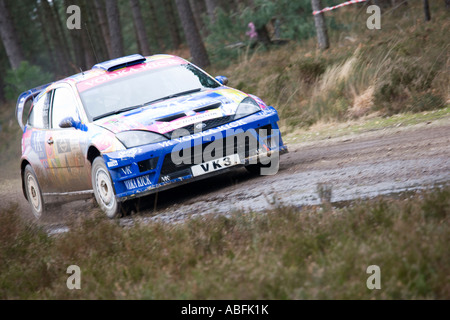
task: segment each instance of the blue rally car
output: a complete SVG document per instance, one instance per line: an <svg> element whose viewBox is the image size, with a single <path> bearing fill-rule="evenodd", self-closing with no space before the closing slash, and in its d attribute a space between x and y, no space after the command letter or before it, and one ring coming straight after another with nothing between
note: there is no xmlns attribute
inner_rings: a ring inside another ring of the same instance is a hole
<svg viewBox="0 0 450 320"><path fill-rule="evenodd" d="M38 219L45 211L45 203L96 196L96 201L109 218L115 218L123 213L124 203L128 200L153 193L185 183L223 173L240 166L263 175L277 173L279 155L286 152L277 123L279 119L277 111L255 96L227 87L227 77L213 78L196 66L179 57L168 55L156 55L147 57L133 55L94 65L92 69L54 83L30 90L20 95L16 109L16 116L23 131L21 169L23 192L30 204L34 214ZM31 105L30 112L24 115L25 106Z"/></svg>

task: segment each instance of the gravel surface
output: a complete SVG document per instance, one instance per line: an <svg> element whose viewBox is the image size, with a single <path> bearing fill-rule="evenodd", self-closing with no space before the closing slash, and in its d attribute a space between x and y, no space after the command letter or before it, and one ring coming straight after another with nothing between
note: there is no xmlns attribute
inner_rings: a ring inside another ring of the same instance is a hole
<svg viewBox="0 0 450 320"><path fill-rule="evenodd" d="M319 186L324 186L331 191L331 202L338 202L424 188L450 183L450 122L446 120L440 122L416 125L408 127L392 128L307 143L289 145L289 153L281 157L279 173L273 176L252 176L243 168L228 174L214 177L175 188L158 194L156 204L154 195L142 198L135 204L136 210L120 220L121 224L128 225L138 221L146 222L151 221L180 222L188 217L206 214L228 214L236 210L259 211L281 204L298 206L320 204ZM51 234L67 231L66 222L98 211L92 201L76 201L52 208L51 212L40 222L46 226ZM31 218L30 209L21 192L20 179L10 179L1 181L0 190L1 207L7 206L11 203L17 203L19 213Z"/></svg>

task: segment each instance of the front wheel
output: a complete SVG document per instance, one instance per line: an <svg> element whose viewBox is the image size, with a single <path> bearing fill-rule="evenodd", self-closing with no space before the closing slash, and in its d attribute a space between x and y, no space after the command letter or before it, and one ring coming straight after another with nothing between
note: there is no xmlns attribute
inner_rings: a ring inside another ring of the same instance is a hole
<svg viewBox="0 0 450 320"><path fill-rule="evenodd" d="M25 167L24 175L23 180L24 178L24 183L28 200L32 208L32 212L36 219L40 219L45 212L45 204L43 200L42 192L37 179L34 171L30 164Z"/></svg>
<svg viewBox="0 0 450 320"><path fill-rule="evenodd" d="M278 153L274 153L270 159L271 160L266 160L265 162L269 161L269 163L264 164L259 161L255 164L250 164L246 166L245 167L247 171L253 175L274 175L278 173L279 167L279 155Z"/></svg>
<svg viewBox="0 0 450 320"><path fill-rule="evenodd" d="M97 157L92 164L92 169L91 173L92 183L93 188L95 197L98 204L102 210L106 214L108 218L112 219L121 216L122 204L117 201L111 177L103 159L101 157Z"/></svg>

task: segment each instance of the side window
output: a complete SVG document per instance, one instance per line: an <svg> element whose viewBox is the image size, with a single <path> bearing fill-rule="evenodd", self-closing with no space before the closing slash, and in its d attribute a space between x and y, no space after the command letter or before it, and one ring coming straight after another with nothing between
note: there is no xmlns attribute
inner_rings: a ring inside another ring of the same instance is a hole
<svg viewBox="0 0 450 320"><path fill-rule="evenodd" d="M49 105L48 101L49 95L48 93L42 96L37 100L35 101L28 118L28 124L33 127L40 129L43 129L48 128L48 113Z"/></svg>
<svg viewBox="0 0 450 320"><path fill-rule="evenodd" d="M64 118L71 117L75 120L79 120L79 116L77 110L75 97L72 91L68 88L57 88L54 92L52 107L52 128L60 128L59 125Z"/></svg>

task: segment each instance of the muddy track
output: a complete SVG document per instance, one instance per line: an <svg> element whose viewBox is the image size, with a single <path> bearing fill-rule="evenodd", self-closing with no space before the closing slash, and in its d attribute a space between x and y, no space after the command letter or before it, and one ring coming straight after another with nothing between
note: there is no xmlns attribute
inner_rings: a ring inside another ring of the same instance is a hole
<svg viewBox="0 0 450 320"><path fill-rule="evenodd" d="M134 220L147 220L180 221L189 216L203 214L226 214L238 210L251 211L260 211L280 204L300 206L320 203L317 186L321 183L331 187L332 193L331 202L337 202L429 187L438 184L450 184L450 123L447 119L429 125L423 124L412 127L384 129L357 135L335 138L307 143L289 145L289 153L281 157L279 173L274 176L252 176L243 169L224 175L189 184L159 193L155 204L156 196L150 196L140 199L136 205L136 212L121 219L121 223L127 224ZM63 224L65 220L74 216L87 215L96 210L91 201L77 201L55 208L41 223L54 227ZM29 210L28 205L21 193L20 180L5 180L0 190L2 205L12 202L19 202L19 211L27 215Z"/></svg>

